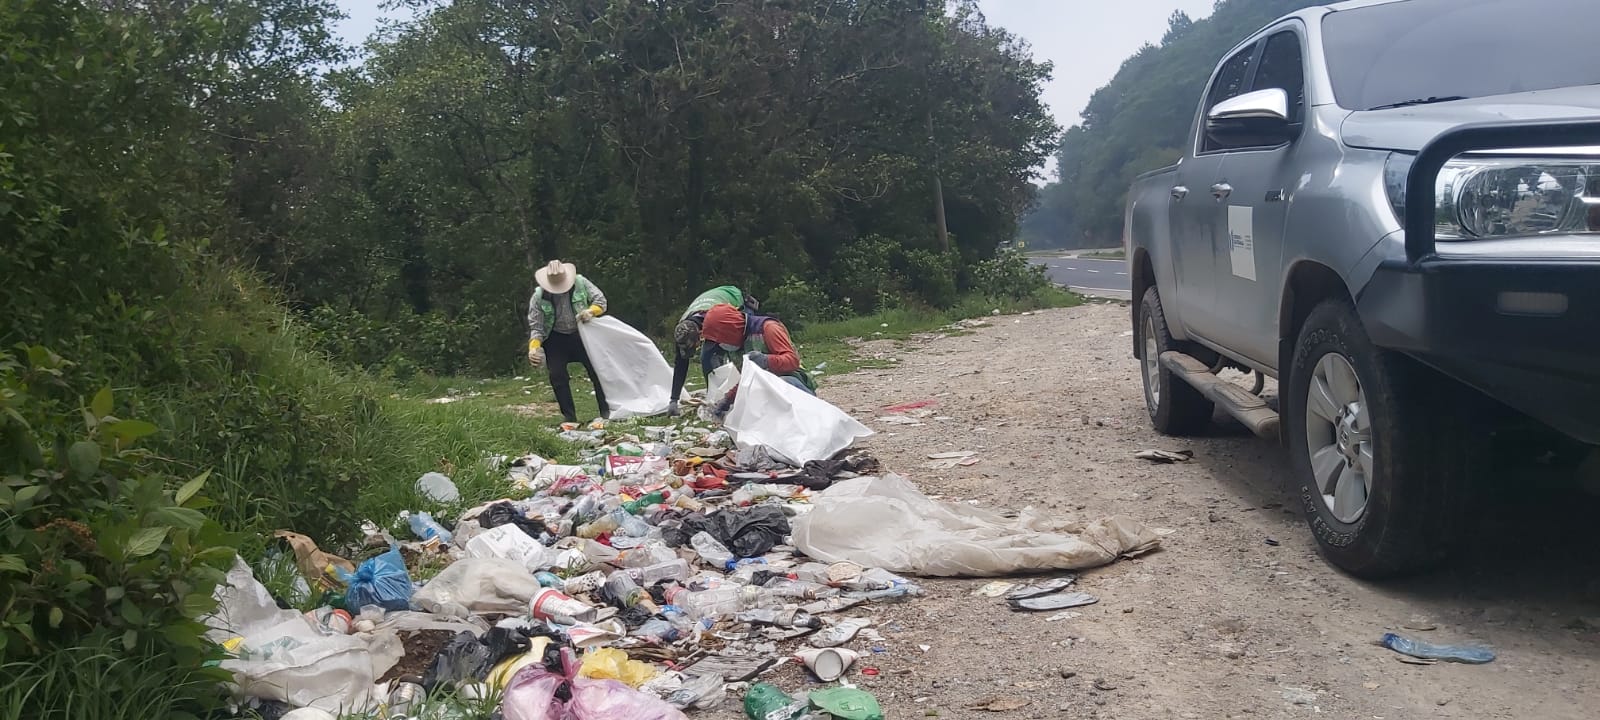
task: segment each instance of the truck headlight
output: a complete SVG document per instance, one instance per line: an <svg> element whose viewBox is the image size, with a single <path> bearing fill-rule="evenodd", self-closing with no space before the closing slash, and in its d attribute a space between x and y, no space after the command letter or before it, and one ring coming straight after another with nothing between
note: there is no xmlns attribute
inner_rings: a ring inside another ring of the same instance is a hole
<svg viewBox="0 0 1600 720"><path fill-rule="evenodd" d="M1452 160L1441 169L1436 181L1436 239L1444 241L1540 235L1600 232L1600 159L1578 158L1465 155ZM1404 221L1405 185L1415 156L1396 152L1388 158L1384 183L1397 217Z"/></svg>

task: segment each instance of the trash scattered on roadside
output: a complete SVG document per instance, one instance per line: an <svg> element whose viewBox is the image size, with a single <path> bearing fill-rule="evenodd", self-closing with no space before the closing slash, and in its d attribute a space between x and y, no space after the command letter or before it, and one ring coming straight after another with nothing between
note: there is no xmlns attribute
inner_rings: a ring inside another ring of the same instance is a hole
<svg viewBox="0 0 1600 720"><path fill-rule="evenodd" d="M217 592L218 611L206 620L210 637L231 652L220 666L233 673L236 696L343 716L429 717L435 704L496 697L504 720L680 720L738 697L758 720L883 720L875 696L850 684L851 678L887 677L892 670L865 659L931 645L896 646L864 611L878 603L915 600L924 590L905 574L937 576L1034 576L988 583L977 594L1024 609L1056 610L1095 602L1093 596L1068 592L1076 576L1038 577L1041 572L1092 567L1156 549L1163 533L1116 516L1078 525L1028 507L1012 514L933 500L850 445L872 432L838 409L749 364L741 374L713 373L730 395L722 429L687 417L659 426L637 421L562 425L563 465L535 455L484 455L482 466L504 474L504 499L469 497L442 472L419 476L415 491L429 506L401 514L388 528L364 522L359 543L334 556L303 535L282 530L265 563L298 570L297 598L318 607L306 613L283 609L241 560ZM794 695L758 680L791 662L824 684ZM932 399L887 408L888 417L918 421L931 415ZM956 468L980 461L976 452L962 451L929 456ZM652 389L642 386L635 399L650 401Z"/></svg>
<svg viewBox="0 0 1600 720"><path fill-rule="evenodd" d="M1406 656L1419 659L1474 664L1490 663L1497 658L1495 652L1488 647L1472 645L1447 645L1430 643L1413 639L1393 633L1386 633L1378 644Z"/></svg>
<svg viewBox="0 0 1600 720"><path fill-rule="evenodd" d="M1269 546L1277 547L1281 544L1278 540L1269 537L1264 539L1264 543Z"/></svg>
<svg viewBox="0 0 1600 720"><path fill-rule="evenodd" d="M1195 453L1191 450L1169 451L1152 449L1140 450L1134 454L1135 458L1159 464L1169 464L1187 462L1193 459Z"/></svg>
<svg viewBox="0 0 1600 720"><path fill-rule="evenodd" d="M927 456L932 462L927 463L926 467L933 469L949 469L961 466L969 466L977 464L981 459L972 451L955 451L934 453Z"/></svg>
<svg viewBox="0 0 1600 720"><path fill-rule="evenodd" d="M1008 604L1015 610L1040 611L1060 610L1090 605L1098 602L1098 598L1087 593L1079 592L1071 592L1008 600Z"/></svg>
<svg viewBox="0 0 1600 720"><path fill-rule="evenodd" d="M451 479L445 475L437 472L428 472L421 476L416 483L417 492L426 498L435 502L445 504L458 502L460 498L458 489Z"/></svg>
<svg viewBox="0 0 1600 720"><path fill-rule="evenodd" d="M1437 624L1427 617L1419 615L1413 615L1405 622L1400 625L1404 629L1418 631L1431 631L1437 629Z"/></svg>

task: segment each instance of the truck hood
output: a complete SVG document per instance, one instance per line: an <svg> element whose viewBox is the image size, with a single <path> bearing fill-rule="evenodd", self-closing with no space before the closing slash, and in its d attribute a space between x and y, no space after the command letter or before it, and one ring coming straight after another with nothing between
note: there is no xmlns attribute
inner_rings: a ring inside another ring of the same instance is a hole
<svg viewBox="0 0 1600 720"><path fill-rule="evenodd" d="M1342 124L1341 133L1345 144L1352 147L1397 151L1418 152L1430 141L1444 132L1462 125L1484 122L1525 120L1553 120L1579 118L1600 118L1600 86L1582 86L1551 90L1494 96L1418 106L1351 113Z"/></svg>

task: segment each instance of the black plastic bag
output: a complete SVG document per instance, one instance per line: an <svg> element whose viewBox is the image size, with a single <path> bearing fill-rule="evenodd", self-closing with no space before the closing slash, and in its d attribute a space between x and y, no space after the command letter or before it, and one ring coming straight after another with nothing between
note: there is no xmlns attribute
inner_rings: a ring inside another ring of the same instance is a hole
<svg viewBox="0 0 1600 720"><path fill-rule="evenodd" d="M452 638L431 661L421 683L429 696L433 695L436 689L443 685L453 685L465 681L475 681L484 678L496 659L490 647L482 642L471 632L463 631Z"/></svg>
<svg viewBox="0 0 1600 720"><path fill-rule="evenodd" d="M710 524L716 528L707 530L737 556L743 558L757 557L765 554L775 546L781 544L790 532L790 524L782 509L768 504L741 509L727 509L709 517Z"/></svg>
<svg viewBox="0 0 1600 720"><path fill-rule="evenodd" d="M488 506L477 518L480 525L486 530L508 524L515 525L531 538L539 539L543 535L548 534L548 530L542 521L531 519L519 512L511 502L501 502Z"/></svg>

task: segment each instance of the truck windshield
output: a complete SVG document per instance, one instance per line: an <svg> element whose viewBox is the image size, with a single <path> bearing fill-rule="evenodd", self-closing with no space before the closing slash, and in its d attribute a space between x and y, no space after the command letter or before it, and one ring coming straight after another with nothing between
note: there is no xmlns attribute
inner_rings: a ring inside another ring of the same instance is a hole
<svg viewBox="0 0 1600 720"><path fill-rule="evenodd" d="M1600 83L1600 45L1595 34L1600 25L1600 0L1410 0L1331 13L1323 21L1323 44L1329 75L1338 105L1349 109L1362 110L1498 95Z"/></svg>

